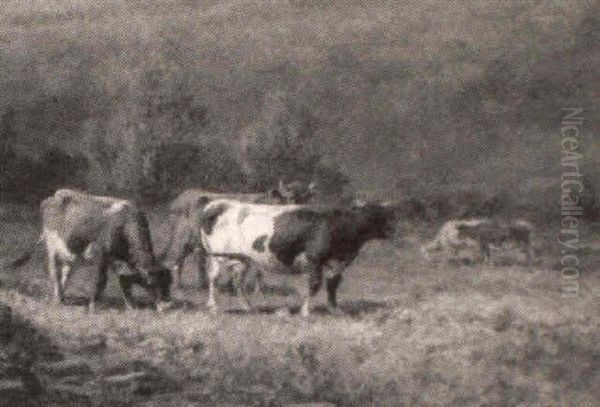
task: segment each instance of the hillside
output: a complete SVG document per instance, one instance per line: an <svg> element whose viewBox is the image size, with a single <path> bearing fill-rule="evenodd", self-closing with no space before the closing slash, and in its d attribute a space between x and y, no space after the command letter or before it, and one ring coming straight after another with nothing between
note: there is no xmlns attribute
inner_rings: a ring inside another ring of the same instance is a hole
<svg viewBox="0 0 600 407"><path fill-rule="evenodd" d="M144 1L122 2L14 0L5 2L0 13L0 115L11 118L0 141L13 143L18 153L39 157L52 146L93 159L96 140L133 151L161 142L223 143L233 147L235 160L245 160L239 148L248 132L272 113L272 100L293 105L292 112L307 111L314 122L314 137L324 161L338 165L361 191L381 193L463 184L509 189L530 179L538 187L560 172L558 139L561 108L574 106L586 108L582 133L589 176L596 179L600 144L590 136L598 129L598 115L592 104L598 89L594 74L600 64L599 9L590 1L451 2L442 7L438 1L372 2L268 1Z"/></svg>

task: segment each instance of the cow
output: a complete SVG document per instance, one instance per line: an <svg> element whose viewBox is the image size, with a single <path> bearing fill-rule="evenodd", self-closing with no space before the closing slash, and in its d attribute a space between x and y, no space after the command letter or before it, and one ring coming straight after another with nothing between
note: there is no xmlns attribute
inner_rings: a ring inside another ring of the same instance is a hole
<svg viewBox="0 0 600 407"><path fill-rule="evenodd" d="M281 180L277 188L273 188L265 193L218 193L197 189L189 189L183 192L172 201L169 208L169 224L168 241L160 258L173 272L175 279L175 287L182 288L182 271L184 263L187 257L195 252L198 270L198 283L200 288L207 288L205 251L200 243L200 234L197 228L197 217L206 205L211 201L218 199L231 199L249 203L294 204L304 203L312 197L316 190L316 183L312 183L307 187L298 182L293 182L286 185Z"/></svg>
<svg viewBox="0 0 600 407"><path fill-rule="evenodd" d="M395 231L395 210L378 205L346 208L322 207L303 205L288 205L282 206L248 203L232 200L216 200L209 203L201 213L198 220L202 244L210 259L209 276L209 295L207 306L213 310L217 307L215 299L215 280L224 267L237 269L241 276L252 266L271 272L283 272L306 271L309 276L308 287L301 310L303 316L310 315L310 299L319 291L325 269L328 309L333 313L337 313L337 290L342 278L342 272L357 256L364 243L373 239L390 239ZM242 291L238 286L238 295L242 309L250 308Z"/></svg>
<svg viewBox="0 0 600 407"><path fill-rule="evenodd" d="M282 180L279 180L278 187L275 189L270 190L270 194L280 198L282 204L307 204L314 198L317 192L317 185L315 181L307 185L299 181L293 181L285 185ZM256 202L259 203L270 203L268 202Z"/></svg>
<svg viewBox="0 0 600 407"><path fill-rule="evenodd" d="M109 271L116 270L117 262L124 262L129 268L126 272L119 272L119 280L127 308L134 308L134 302L131 291L132 284L139 284L147 290L159 311L165 308L170 298L171 272L159 263L154 256L149 227L145 214L130 201L116 198L91 195L87 193L69 189L60 189L41 203L42 225L42 232L38 243L45 243L47 255L47 266L53 288L55 303L63 303L65 289L74 268L83 264L95 264L95 288L88 308L93 311L106 285ZM18 267L28 261L36 247L12 264Z"/></svg>
<svg viewBox="0 0 600 407"><path fill-rule="evenodd" d="M488 219L467 219L465 220L452 220L444 223L432 241L421 246L421 253L426 260L431 260L431 252L442 252L449 258L454 258L458 255L460 250L469 247L477 247L476 240L460 235L459 230L459 226L476 226L488 223Z"/></svg>
<svg viewBox="0 0 600 407"><path fill-rule="evenodd" d="M493 245L498 247L508 243L515 243L525 254L527 263L531 262L533 258L533 250L531 244L531 235L534 228L529 222L522 220L507 222L495 219L486 222L474 225L466 224L457 225L458 235L459 239L470 239L474 240L478 243L483 261L489 264L491 256L490 247Z"/></svg>

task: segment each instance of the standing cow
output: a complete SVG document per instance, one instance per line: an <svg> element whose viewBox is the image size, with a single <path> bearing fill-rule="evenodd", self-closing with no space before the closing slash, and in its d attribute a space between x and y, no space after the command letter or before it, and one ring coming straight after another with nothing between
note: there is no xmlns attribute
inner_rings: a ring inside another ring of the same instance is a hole
<svg viewBox="0 0 600 407"><path fill-rule="evenodd" d="M169 238L161 258L165 265L171 269L175 278L175 285L180 288L182 284L182 271L184 263L187 257L195 252L197 263L199 288L207 288L206 267L206 258L205 251L200 241L200 232L197 227L197 218L208 203L217 199L230 199L252 203L265 203L281 205L305 203L312 198L316 190L315 183L311 183L308 187L298 182L293 182L286 185L280 180L278 187L270 190L266 193L217 193L196 189L190 189L183 192L173 200L169 208Z"/></svg>
<svg viewBox="0 0 600 407"><path fill-rule="evenodd" d="M145 214L129 201L110 197L102 197L67 189L62 189L42 202L41 207L43 229L39 242L45 243L47 254L47 262L50 278L53 284L54 300L59 303L64 302L64 292L71 273L77 265L91 263L96 266L95 287L89 306L92 311L106 286L109 270L113 270L117 261L123 262L129 266L130 273L119 275L119 281L127 306L132 308L134 304L131 292L132 284L139 284L145 287L159 310L164 309L165 302L169 300L171 277L170 271L158 263L154 256L148 223ZM13 264L21 265L31 257L32 250Z"/></svg>
<svg viewBox="0 0 600 407"><path fill-rule="evenodd" d="M392 237L395 230L395 214L392 208L373 205L343 209L292 205L282 206L252 204L231 200L217 200L208 204L199 217L199 227L201 231L202 244L210 257L208 306L215 310L215 281L223 268L237 268L240 275L253 265L269 271L280 270L289 272L297 260L309 275L308 289L300 312L304 317L310 314L310 300L318 291L321 285L324 269L328 298L328 307L332 312L336 312L336 295L343 271L355 258L365 242L372 239L386 239ZM241 306L247 309L248 305L242 290L237 287Z"/></svg>

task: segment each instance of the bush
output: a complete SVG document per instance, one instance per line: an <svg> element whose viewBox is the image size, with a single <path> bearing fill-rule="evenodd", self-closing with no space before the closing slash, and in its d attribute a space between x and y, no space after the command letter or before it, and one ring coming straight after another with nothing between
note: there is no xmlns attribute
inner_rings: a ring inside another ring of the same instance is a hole
<svg viewBox="0 0 600 407"><path fill-rule="evenodd" d="M152 150L148 156L149 162L142 179L139 192L142 199L153 202L166 200L187 188L200 188L215 191L240 191L243 187L245 179L241 166L232 156L229 149L224 144L218 143L206 145L198 145L187 143L162 144Z"/></svg>
<svg viewBox="0 0 600 407"><path fill-rule="evenodd" d="M38 161L26 156L20 156L15 154L5 155L0 180L0 187L4 198L20 201L37 201L53 193L56 189L68 187L77 188L85 188L85 177L88 167L87 159L80 155L70 155L58 149L54 148L47 151Z"/></svg>
<svg viewBox="0 0 600 407"><path fill-rule="evenodd" d="M267 95L259 118L241 134L245 162L248 168L252 188L256 190L267 190L281 180L289 181L296 180L307 184L316 180L320 194L319 200L331 202L351 201L352 193L348 190L349 179L338 167L325 164L319 138L317 135L318 121L316 117L307 106L298 104L291 95L284 92L274 92Z"/></svg>

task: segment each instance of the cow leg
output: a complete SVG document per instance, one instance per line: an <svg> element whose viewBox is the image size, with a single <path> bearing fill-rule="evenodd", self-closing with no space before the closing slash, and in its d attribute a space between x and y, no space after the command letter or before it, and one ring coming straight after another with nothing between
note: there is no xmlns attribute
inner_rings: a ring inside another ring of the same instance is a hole
<svg viewBox="0 0 600 407"><path fill-rule="evenodd" d="M251 308L245 296L244 291L247 273L247 266L243 264L237 262L231 266L234 277L234 284L236 288L236 292L241 308L245 311L249 311Z"/></svg>
<svg viewBox="0 0 600 407"><path fill-rule="evenodd" d="M263 272L260 268L256 268L255 270L254 289L254 294L256 295L263 291L264 289L264 277Z"/></svg>
<svg viewBox="0 0 600 407"><path fill-rule="evenodd" d="M209 290L208 297L207 305L212 311L216 311L217 307L215 299L215 286L216 280L220 272L220 261L213 257L210 260L210 265L208 275Z"/></svg>
<svg viewBox="0 0 600 407"><path fill-rule="evenodd" d="M66 286L70 278L72 267L71 265L65 262L62 266L61 273L62 273L61 278L61 287L63 292L63 294L66 289Z"/></svg>
<svg viewBox="0 0 600 407"><path fill-rule="evenodd" d="M458 258L460 246L460 243L458 243L452 242L447 245L446 248L445 252L448 259L454 259Z"/></svg>
<svg viewBox="0 0 600 407"><path fill-rule="evenodd" d="M310 314L310 302L311 298L315 296L319 290L321 286L322 282L322 266L311 262L308 267L309 267L309 272L308 291L305 295L305 299L303 304L301 308L301 315L304 317L308 317Z"/></svg>
<svg viewBox="0 0 600 407"><path fill-rule="evenodd" d="M328 304L328 309L330 313L335 314L339 313L339 309L337 307L337 290L342 279L342 274L336 274L330 277L328 275L326 279L326 284Z"/></svg>
<svg viewBox="0 0 600 407"><path fill-rule="evenodd" d="M172 272L174 279L174 286L180 289L183 288L182 279L182 274L183 264L178 262L177 262L173 268L172 267Z"/></svg>
<svg viewBox="0 0 600 407"><path fill-rule="evenodd" d="M109 263L107 259L101 259L97 271L95 284L94 291L92 298L89 304L89 311L94 312L98 301L106 286L108 274Z"/></svg>
<svg viewBox="0 0 600 407"><path fill-rule="evenodd" d="M50 279L53 286L53 298L55 303L58 304L62 303L64 299L62 286L60 274L58 270L57 257L54 252L48 252L48 270Z"/></svg>
<svg viewBox="0 0 600 407"><path fill-rule="evenodd" d="M526 256L526 264L529 265L532 263L534 255L532 246L531 245L530 241L526 241L522 243L523 251L524 251Z"/></svg>
<svg viewBox="0 0 600 407"><path fill-rule="evenodd" d="M119 275L119 281L120 285L124 298L126 307L129 309L135 309L136 307L135 301L132 294L132 286L136 281L139 285L141 282L139 275Z"/></svg>
<svg viewBox="0 0 600 407"><path fill-rule="evenodd" d="M205 250L202 248L196 248L195 252L198 270L198 287L202 290L208 288L207 267L207 258Z"/></svg>
<svg viewBox="0 0 600 407"><path fill-rule="evenodd" d="M342 278L342 274L346 267L353 261L354 257L341 260L337 263L331 264L329 268L325 274L328 304L328 311L332 314L342 314L337 307L337 290L341 282Z"/></svg>
<svg viewBox="0 0 600 407"><path fill-rule="evenodd" d="M487 241L483 241L481 242L480 243L480 251L483 257L483 260L484 264L490 264L491 262L491 258L490 243Z"/></svg>
<svg viewBox="0 0 600 407"><path fill-rule="evenodd" d="M183 288L182 274L185 261L188 256L193 253L193 248L187 243L182 249L180 253L175 262L175 265L173 269L174 281L174 285L179 289Z"/></svg>

